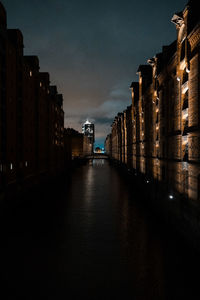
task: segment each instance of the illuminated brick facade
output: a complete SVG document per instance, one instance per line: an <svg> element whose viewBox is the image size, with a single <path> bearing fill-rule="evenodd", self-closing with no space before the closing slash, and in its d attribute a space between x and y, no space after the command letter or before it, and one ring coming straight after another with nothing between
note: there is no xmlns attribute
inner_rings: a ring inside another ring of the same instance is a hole
<svg viewBox="0 0 200 300"><path fill-rule="evenodd" d="M131 160L133 170L137 173L141 173L147 178L160 182L165 185L166 191L172 193L181 195L182 199L194 204L200 200L200 113L200 23L196 1L190 1L183 11L174 15L171 21L176 24L177 38L171 45L162 47L162 52L148 60L148 65L140 65L138 69L139 81L131 83L132 101L132 122L123 122L123 118L127 116L127 110L123 113L121 118L116 117L112 126L111 139L113 143L111 153L106 143L106 151L113 158L129 166ZM128 143L124 142L124 135L126 141L128 138L130 134L129 141L132 140L132 159L128 161ZM121 149L122 160L115 154L114 149ZM120 138L122 140L121 147L119 142ZM123 157L125 152L125 160Z"/></svg>

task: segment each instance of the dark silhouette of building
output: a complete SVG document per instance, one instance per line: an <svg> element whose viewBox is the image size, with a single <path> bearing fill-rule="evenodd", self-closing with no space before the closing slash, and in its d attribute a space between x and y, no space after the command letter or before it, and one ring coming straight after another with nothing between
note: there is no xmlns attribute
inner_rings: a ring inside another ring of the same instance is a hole
<svg viewBox="0 0 200 300"><path fill-rule="evenodd" d="M82 133L80 133L77 131L71 128L67 128L64 132L65 146L67 150L65 152L66 158L67 160L82 159L86 157L87 155L91 155L92 153L92 146L90 138Z"/></svg>
<svg viewBox="0 0 200 300"><path fill-rule="evenodd" d="M56 86L50 86L50 78L48 73L40 71L38 56L24 56L23 51L23 36L20 30L16 29L7 29L6 12L2 4L0 2L0 193L14 193L45 181L62 173L65 167L64 160L64 122L63 99L62 95L58 94Z"/></svg>
<svg viewBox="0 0 200 300"><path fill-rule="evenodd" d="M6 124L6 45L7 25L6 12L3 6L0 1L0 190L1 192L4 188L5 184L5 178L4 174L6 158L6 140L5 136L6 132L5 128Z"/></svg>

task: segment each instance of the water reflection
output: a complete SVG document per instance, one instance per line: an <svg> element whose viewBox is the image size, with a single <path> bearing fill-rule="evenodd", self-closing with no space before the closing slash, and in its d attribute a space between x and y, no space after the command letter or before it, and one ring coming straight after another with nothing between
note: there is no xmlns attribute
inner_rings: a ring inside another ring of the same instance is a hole
<svg viewBox="0 0 200 300"><path fill-rule="evenodd" d="M98 166L99 167L104 166L105 162L105 159L90 159L88 163L90 166Z"/></svg>
<svg viewBox="0 0 200 300"><path fill-rule="evenodd" d="M12 299L17 299L20 295L21 299L36 299L43 295L45 299L61 299L65 298L72 299L114 299L120 297L124 299L160 299L195 299L194 294L199 295L199 283L195 273L200 267L199 258L170 232L154 220L150 212L141 205L134 192L134 188L127 184L125 177L120 175L106 160L96 159L77 169L72 174L71 183L52 194L53 200L42 207L40 202L32 201L33 205L25 205L1 218L1 240L2 244L0 256L2 278L8 294L12 295ZM45 197L45 193L41 196Z"/></svg>
<svg viewBox="0 0 200 300"><path fill-rule="evenodd" d="M129 293L136 299L172 299L180 294L183 299L186 295L181 282L189 283L185 279L185 271L190 269L185 262L185 257L180 255L181 244L179 245L172 236L168 237L164 227L161 232L151 220L151 216L144 208L137 205L134 192L127 184L125 178L123 180L116 170L110 167L106 161L102 163L97 160L85 167L82 176L84 176L83 184L86 192L84 195L89 197L90 201L90 207L85 200L81 218L79 218L79 233L78 248L82 244L81 252L69 254L71 267L76 280L72 280L70 286L78 285L80 291L96 290L98 293L110 291L115 296L127 297ZM74 234L72 233L68 238L70 245L74 245ZM72 191L76 188L76 181L80 174L79 172L77 179L75 175ZM80 272L78 267L74 270L77 260L82 271ZM70 194L70 201L74 201L74 195ZM87 234L82 233L84 227ZM180 276L180 268L182 273L184 276ZM181 265L184 260L184 267ZM176 279L176 286L173 285ZM88 172L88 177L84 175ZM73 252L75 247L72 246Z"/></svg>
<svg viewBox="0 0 200 300"><path fill-rule="evenodd" d="M165 280L164 273L163 254L161 245L149 228L148 219L144 218L144 212L141 212L134 203L131 195L123 198L121 194L120 198L121 216L119 226L120 235L122 251L122 254L126 259L128 277L127 280L131 282L134 293L140 295L140 299L165 299L166 291L164 285Z"/></svg>
<svg viewBox="0 0 200 300"><path fill-rule="evenodd" d="M94 186L94 179L95 181L94 175L95 175L93 171L93 167L92 169L93 164L90 164L90 167L85 175L86 176L85 180L86 184L84 185L84 189L83 198L84 202L89 203L91 202L93 196Z"/></svg>
<svg viewBox="0 0 200 300"><path fill-rule="evenodd" d="M94 159L93 161L93 165L96 166L101 167L102 165L103 167L105 163L105 159Z"/></svg>

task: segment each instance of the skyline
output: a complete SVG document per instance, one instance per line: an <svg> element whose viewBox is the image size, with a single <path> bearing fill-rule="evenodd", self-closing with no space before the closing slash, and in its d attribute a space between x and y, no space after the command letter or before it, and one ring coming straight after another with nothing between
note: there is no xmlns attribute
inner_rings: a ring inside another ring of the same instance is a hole
<svg viewBox="0 0 200 300"><path fill-rule="evenodd" d="M51 83L56 84L64 97L65 127L72 127L81 132L82 125L87 118L95 124L96 145L103 145L104 139L110 131L110 126L117 112L123 111L131 103L131 99L129 87L132 81L138 80L136 73L139 64L146 64L147 59L161 51L163 45L170 44L176 37L176 30L170 20L175 12L183 9L186 4L183 0L176 1L145 3L146 8L144 11L144 2L128 1L113 1L96 3L89 1L72 3L62 0L55 2L51 0L42 2L34 1L28 2L24 0L18 1L6 0L2 2L7 10L8 28L18 28L23 32L25 49L25 54L37 54L40 61L41 71L49 71L51 76Z"/></svg>

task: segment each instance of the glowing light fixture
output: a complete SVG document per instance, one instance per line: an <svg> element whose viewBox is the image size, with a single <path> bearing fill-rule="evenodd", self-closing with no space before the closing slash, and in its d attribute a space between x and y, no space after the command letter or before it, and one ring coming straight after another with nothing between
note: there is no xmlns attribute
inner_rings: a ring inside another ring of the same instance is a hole
<svg viewBox="0 0 200 300"><path fill-rule="evenodd" d="M190 73L190 69L189 71L188 67L186 67L186 72L189 73Z"/></svg>

